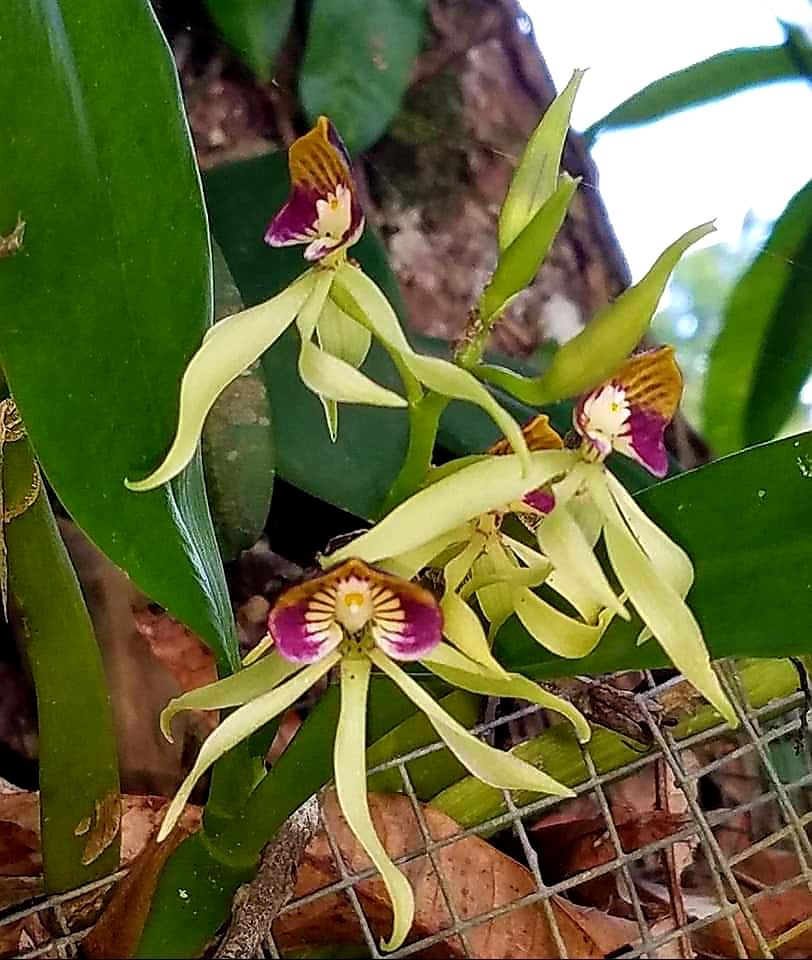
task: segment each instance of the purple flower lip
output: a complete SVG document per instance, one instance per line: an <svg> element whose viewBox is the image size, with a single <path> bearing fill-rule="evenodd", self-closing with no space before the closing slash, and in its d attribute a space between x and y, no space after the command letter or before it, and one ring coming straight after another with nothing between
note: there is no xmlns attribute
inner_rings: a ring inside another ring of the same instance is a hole
<svg viewBox="0 0 812 960"><path fill-rule="evenodd" d="M289 151L289 165L292 188L290 197L268 226L264 239L271 246L307 244L304 255L307 260L315 262L356 242L363 231L364 217L354 188L349 157L341 139L331 122L321 116L312 130L294 142Z"/></svg>
<svg viewBox="0 0 812 960"><path fill-rule="evenodd" d="M616 376L579 399L574 410L574 427L584 440L590 459L604 460L613 449L635 460L657 477L664 477L668 470L668 459L664 444L664 432L676 412L682 394L682 377L675 360L673 347L667 346L638 354L628 359Z"/></svg>
<svg viewBox="0 0 812 960"><path fill-rule="evenodd" d="M361 638L361 648L364 636L394 659L417 660L429 653L442 639L442 614L433 595L421 587L378 570L357 559L350 559L314 578L287 590L279 598L268 617L268 629L281 655L292 661L305 663L317 661L339 646L346 636Z"/></svg>

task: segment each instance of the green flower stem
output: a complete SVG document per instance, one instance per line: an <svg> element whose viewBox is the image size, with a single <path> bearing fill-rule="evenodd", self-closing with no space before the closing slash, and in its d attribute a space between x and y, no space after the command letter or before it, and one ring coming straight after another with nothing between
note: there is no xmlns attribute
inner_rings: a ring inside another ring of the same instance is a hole
<svg viewBox="0 0 812 960"><path fill-rule="evenodd" d="M514 753L564 784L573 787L588 780L589 774L571 725L561 723L515 748ZM493 788L468 775L443 791L431 800L432 807L446 813L463 827L475 826L498 816L506 810L502 791ZM772 700L789 695L799 687L798 672L788 660L754 660L740 663L738 669L749 703L756 708L764 706ZM649 753L654 749L631 743L617 734L597 726L587 747L599 775L609 773ZM708 705L704 705L673 727L673 736L678 740L710 729L722 722L719 713ZM538 794L515 790L513 800L518 807L538 798Z"/></svg>
<svg viewBox="0 0 812 960"><path fill-rule="evenodd" d="M114 726L101 657L81 589L63 543L44 489L36 497L23 512L4 523L9 579L9 614L14 634L26 656L36 689L39 731L39 770L43 861L46 892L62 892L108 874L119 866L119 782ZM29 442L24 438L4 444L2 481L7 518L32 493L37 468Z"/></svg>
<svg viewBox="0 0 812 960"><path fill-rule="evenodd" d="M428 391L422 398L409 407L410 428L407 452L402 466L385 499L380 511L380 516L384 516L419 489L429 471L441 415L448 404L449 399L432 391Z"/></svg>
<svg viewBox="0 0 812 960"><path fill-rule="evenodd" d="M503 310L498 310L488 315L481 311L482 296L472 312L470 319L470 329L456 347L453 357L454 362L465 369L470 370L478 364L484 353L489 335L494 325L498 322L502 315Z"/></svg>

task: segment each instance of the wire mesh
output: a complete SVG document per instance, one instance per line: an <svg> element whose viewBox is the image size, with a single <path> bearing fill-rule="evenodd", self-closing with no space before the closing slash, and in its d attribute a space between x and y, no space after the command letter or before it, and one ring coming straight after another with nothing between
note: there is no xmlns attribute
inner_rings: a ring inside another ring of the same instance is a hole
<svg viewBox="0 0 812 960"><path fill-rule="evenodd" d="M812 813L812 768L805 729L806 704L801 690L755 709L750 705L734 663L722 666L722 680L736 706L741 728L734 732L722 724L678 740L658 722L656 702L675 682L658 683L648 674L648 688L634 697L650 731L654 748L620 768L599 773L588 744L581 748L588 778L574 789L578 798L590 798L604 823L599 840L612 851L607 859L564 876L548 876L532 828L561 802L549 796L522 802L505 791L503 809L481 823L434 837L408 768L411 763L444 748L442 743L431 744L372 768L370 774L396 769L418 826L420 843L395 860L404 865L422 857L435 879L448 923L388 954L380 946L381 931L367 915L361 885L376 875L373 869L353 871L341 855L341 845L329 818L322 816L323 829L335 863L336 880L286 904L279 919L337 894L346 899L357 921L357 941L371 957L405 957L428 952L439 956L453 942L452 956L478 956L474 930L522 908L533 908L546 920L550 942L560 957L577 956L562 930L557 906L563 901L582 904L588 884L611 879L625 916L637 932L610 955L630 958L704 955L701 938L712 929L726 942L724 956L792 957L792 942L812 929L808 906L797 915L785 910L779 928L771 921L766 907L801 890L812 900L812 846L808 834ZM468 837L484 837L498 843L527 868L533 889L473 915L460 908L459 893L443 869L443 850ZM44 943L26 943L16 957L73 957L88 929L72 929L70 903L110 889L125 872L121 872L68 894L38 899L0 915L0 932L36 914L50 935ZM686 813L675 819L667 834L624 850L624 827L617 817L611 793L641 774L656 783L658 801L682 797ZM481 737L492 737L542 714L537 707L523 707L472 728ZM748 860L778 850L792 873L764 883L753 877ZM682 872L702 874L705 879L702 898L684 892ZM707 797L716 780L730 784L730 797ZM269 932L267 955L284 955ZM690 851L689 864L676 865L677 851Z"/></svg>

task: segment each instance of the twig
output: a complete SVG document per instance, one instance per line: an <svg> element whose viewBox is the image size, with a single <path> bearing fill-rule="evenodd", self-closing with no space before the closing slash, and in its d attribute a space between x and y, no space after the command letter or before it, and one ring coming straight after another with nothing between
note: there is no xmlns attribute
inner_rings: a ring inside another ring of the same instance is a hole
<svg viewBox="0 0 812 960"><path fill-rule="evenodd" d="M240 888L235 896L232 920L214 958L249 958L262 957L262 943L269 936L272 923L293 893L298 869L306 848L318 826L319 810L318 797L313 796L295 812L282 827L274 839L264 848L256 875L251 883Z"/></svg>

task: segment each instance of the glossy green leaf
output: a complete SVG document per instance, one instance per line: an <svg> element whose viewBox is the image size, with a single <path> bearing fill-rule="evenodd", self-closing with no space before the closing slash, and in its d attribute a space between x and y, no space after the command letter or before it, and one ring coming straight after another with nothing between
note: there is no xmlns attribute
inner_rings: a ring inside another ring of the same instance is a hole
<svg viewBox="0 0 812 960"><path fill-rule="evenodd" d="M812 369L812 274L807 266L812 256L812 180L792 198L774 226L765 247L734 287L726 304L721 331L711 352L704 397L704 424L710 441L720 453L732 452L752 443L772 438L795 407L800 389Z"/></svg>
<svg viewBox="0 0 812 960"><path fill-rule="evenodd" d="M502 388L524 402L543 405L586 392L615 373L623 361L639 343L646 332L671 274L679 260L689 247L714 230L713 223L707 223L686 232L665 250L642 279L627 289L613 302L601 310L581 332L561 346L555 353L548 369L537 378L523 378L508 370L485 366L478 368L477 373L484 379Z"/></svg>
<svg viewBox="0 0 812 960"><path fill-rule="evenodd" d="M258 365L253 365L228 386L217 399L205 423L202 438L202 447L208 497L221 554L224 560L233 560L240 551L252 547L262 533L269 513L275 468L270 406L264 379ZM220 251L214 247L215 321L243 309L242 300Z"/></svg>
<svg viewBox="0 0 812 960"><path fill-rule="evenodd" d="M737 93L753 86L802 78L806 72L791 48L799 44L808 51L809 45L800 29L790 27L786 45L770 47L740 48L725 51L654 81L620 104L586 130L583 135L587 141L593 141L601 132L645 123ZM812 62L812 53L806 55Z"/></svg>
<svg viewBox="0 0 812 960"><path fill-rule="evenodd" d="M28 226L22 251L0 265L0 359L46 476L65 507L95 543L144 591L201 636L227 665L236 663L236 642L229 602L197 461L169 487L138 495L124 488L124 476L143 475L161 459L175 426L180 376L211 320L211 272L208 236L198 178L171 57L146 0L32 0L4 5L0 18L0 141L0 233L21 213Z"/></svg>
<svg viewBox="0 0 812 960"><path fill-rule="evenodd" d="M424 0L378 0L371 4L362 0L314 0L311 9L305 53L299 74L299 95L306 112L313 122L321 114L328 115L340 132L352 154L361 152L378 140L386 130L399 107L421 44L424 26Z"/></svg>
<svg viewBox="0 0 812 960"><path fill-rule="evenodd" d="M540 209L554 193L559 183L559 170L574 100L585 71L576 69L564 90L554 99L531 136L515 171L500 212L498 227L499 250L505 251L527 227Z"/></svg>
<svg viewBox="0 0 812 960"><path fill-rule="evenodd" d="M262 81L268 82L271 78L276 57L288 33L295 6L295 0L204 0L208 12L223 37Z"/></svg>
<svg viewBox="0 0 812 960"><path fill-rule="evenodd" d="M269 391L278 475L301 489L357 516L374 518L400 466L406 449L408 424L403 410L355 406L341 408L338 441L331 442L319 399L302 385L297 372L299 336L291 329L264 356L262 365ZM287 198L289 185L286 155L276 154L219 168L206 175L205 186L212 229L245 303L250 307L278 293L306 268L300 247L272 249L262 242L267 222ZM380 243L368 232L351 252L376 281L396 308L400 306L399 292ZM376 343L360 369L375 381L400 394L401 382L388 357ZM372 436L375 456L369 456Z"/></svg>
<svg viewBox="0 0 812 960"><path fill-rule="evenodd" d="M812 432L743 451L640 492L636 500L652 519L684 549L695 565L696 580L686 599L699 622L712 657L781 657L808 653L812 605L809 572L812 567ZM636 644L642 623L636 616L628 623L615 619L593 652L579 661L566 661L538 648L514 618L506 623L496 640L496 655L507 668L541 677L581 674L592 675L613 671L668 666L668 660L655 643Z"/></svg>
<svg viewBox="0 0 812 960"><path fill-rule="evenodd" d="M532 282L564 221L569 205L576 191L579 181L563 174L559 184L507 248L501 254L494 274L483 292L478 304L481 316L486 319L503 310L512 298Z"/></svg>

